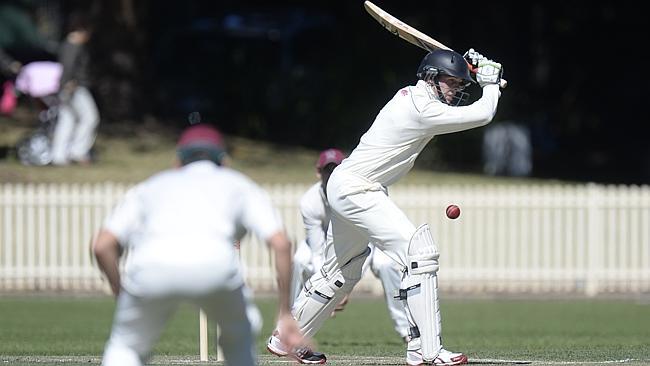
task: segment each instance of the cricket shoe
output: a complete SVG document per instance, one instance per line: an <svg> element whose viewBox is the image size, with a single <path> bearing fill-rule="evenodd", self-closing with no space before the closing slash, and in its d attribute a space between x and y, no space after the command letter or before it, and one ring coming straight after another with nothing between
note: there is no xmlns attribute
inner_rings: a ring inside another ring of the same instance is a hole
<svg viewBox="0 0 650 366"><path fill-rule="evenodd" d="M301 347L289 350L284 346L278 337L278 332L274 331L267 343L267 350L271 353L279 357L289 357L294 359L301 364L325 364L327 360L325 355L319 352L315 352L308 347Z"/></svg>
<svg viewBox="0 0 650 366"><path fill-rule="evenodd" d="M461 353L452 352L442 349L437 356L434 361L424 361L422 357L421 349L411 351L413 350L407 350L407 364L412 366L423 365L431 365L448 366L466 364L468 360L467 356Z"/></svg>

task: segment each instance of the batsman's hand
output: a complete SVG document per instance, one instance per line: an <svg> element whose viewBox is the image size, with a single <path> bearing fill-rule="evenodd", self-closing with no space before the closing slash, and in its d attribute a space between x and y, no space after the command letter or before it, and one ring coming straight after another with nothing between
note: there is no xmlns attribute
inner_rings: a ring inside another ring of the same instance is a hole
<svg viewBox="0 0 650 366"><path fill-rule="evenodd" d="M492 84L500 84L503 71L502 65L499 63L485 58L479 61L476 73L476 79L481 88L482 87Z"/></svg>
<svg viewBox="0 0 650 366"><path fill-rule="evenodd" d="M473 69L478 68L479 62L484 60L487 58L472 48L470 48L463 56L466 60L472 67Z"/></svg>

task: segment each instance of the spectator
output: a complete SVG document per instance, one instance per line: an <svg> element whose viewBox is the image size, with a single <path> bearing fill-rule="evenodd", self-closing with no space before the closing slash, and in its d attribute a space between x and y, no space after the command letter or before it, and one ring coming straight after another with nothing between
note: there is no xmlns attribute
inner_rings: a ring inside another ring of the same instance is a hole
<svg viewBox="0 0 650 366"><path fill-rule="evenodd" d="M97 128L99 124L100 118L97 106L89 89L90 85L89 71L90 63L87 44L91 37L92 30L88 19L81 15L74 15L70 20L70 30L61 46L59 53L59 61L63 67L60 83L59 100L59 115L52 142L52 161L54 165L64 165L75 163L86 165L91 163L91 150L95 141Z"/></svg>
<svg viewBox="0 0 650 366"><path fill-rule="evenodd" d="M530 175L532 168L532 149L530 139L530 133L526 127L510 122L505 122L489 126L485 132L483 142L484 173L491 175L520 176L519 177Z"/></svg>

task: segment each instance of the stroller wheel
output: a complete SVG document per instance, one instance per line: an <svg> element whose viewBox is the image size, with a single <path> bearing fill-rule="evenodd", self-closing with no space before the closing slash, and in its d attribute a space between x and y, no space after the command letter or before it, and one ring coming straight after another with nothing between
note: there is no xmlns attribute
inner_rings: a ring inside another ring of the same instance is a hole
<svg viewBox="0 0 650 366"><path fill-rule="evenodd" d="M20 141L17 146L17 155L22 164L29 165L43 166L50 164L52 160L51 151L51 142L48 136L39 130L30 136Z"/></svg>

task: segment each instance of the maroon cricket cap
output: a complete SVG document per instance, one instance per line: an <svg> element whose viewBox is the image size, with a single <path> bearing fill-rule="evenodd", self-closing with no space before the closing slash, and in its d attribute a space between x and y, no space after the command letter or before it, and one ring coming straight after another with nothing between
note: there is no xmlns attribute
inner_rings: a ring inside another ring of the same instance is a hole
<svg viewBox="0 0 650 366"><path fill-rule="evenodd" d="M330 148L321 152L318 159L316 166L317 169L322 169L327 165L331 163L335 163L337 165L341 164L342 161L345 157L342 151L338 149L334 148Z"/></svg>
<svg viewBox="0 0 650 366"><path fill-rule="evenodd" d="M202 147L219 149L223 149L224 145L221 133L215 128L206 124L196 124L198 125L193 125L185 129L182 133L177 144L177 149L189 147Z"/></svg>

